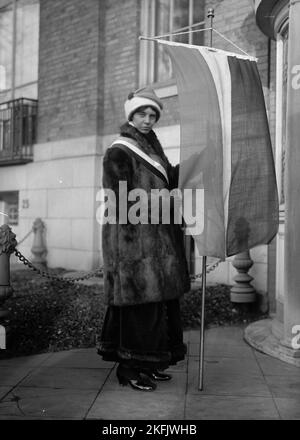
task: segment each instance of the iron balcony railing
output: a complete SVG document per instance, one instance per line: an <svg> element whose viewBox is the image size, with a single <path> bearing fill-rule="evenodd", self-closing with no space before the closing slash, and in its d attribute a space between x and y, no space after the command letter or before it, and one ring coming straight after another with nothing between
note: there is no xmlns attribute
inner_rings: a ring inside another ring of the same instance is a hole
<svg viewBox="0 0 300 440"><path fill-rule="evenodd" d="M22 98L14 100L0 103L0 166L14 164L23 164L33 160L33 145L36 140L37 110L37 100Z"/></svg>

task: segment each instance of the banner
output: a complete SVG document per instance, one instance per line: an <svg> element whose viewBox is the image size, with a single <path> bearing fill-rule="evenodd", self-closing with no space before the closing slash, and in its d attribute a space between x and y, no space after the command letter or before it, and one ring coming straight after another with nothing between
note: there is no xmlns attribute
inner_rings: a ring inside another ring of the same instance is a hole
<svg viewBox="0 0 300 440"><path fill-rule="evenodd" d="M268 244L276 234L278 227L278 198L273 155L262 87L255 58L237 55L207 47L186 45L179 43L157 40L159 44L163 44L171 58L177 83L181 132L179 189L204 189L204 206L203 210L204 226L202 233L193 235L200 255L217 257L222 259L261 244Z"/></svg>

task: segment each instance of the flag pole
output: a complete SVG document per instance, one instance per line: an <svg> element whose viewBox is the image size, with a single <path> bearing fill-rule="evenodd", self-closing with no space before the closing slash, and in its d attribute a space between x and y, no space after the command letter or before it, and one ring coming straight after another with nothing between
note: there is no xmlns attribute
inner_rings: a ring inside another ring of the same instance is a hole
<svg viewBox="0 0 300 440"><path fill-rule="evenodd" d="M201 318L200 337L199 360L199 371L198 384L198 388L201 392L203 389L203 377L204 345L204 326L205 304L206 282L206 261L207 257L203 255L202 260L202 290L201 313Z"/></svg>
<svg viewBox="0 0 300 440"><path fill-rule="evenodd" d="M207 17L210 18L210 47L212 47L213 33L213 22L214 14L214 10L213 8L209 8L208 11L208 13Z"/></svg>
<svg viewBox="0 0 300 440"><path fill-rule="evenodd" d="M205 317L205 306L206 284L206 268L207 256L202 256L202 289L201 312L201 319L200 336L199 359L199 371L198 384L198 388L201 392L203 389L203 383L204 361L204 335L205 331L204 329L205 321L204 323ZM207 17L210 18L210 47L212 47L213 26L214 10L213 8L209 8Z"/></svg>

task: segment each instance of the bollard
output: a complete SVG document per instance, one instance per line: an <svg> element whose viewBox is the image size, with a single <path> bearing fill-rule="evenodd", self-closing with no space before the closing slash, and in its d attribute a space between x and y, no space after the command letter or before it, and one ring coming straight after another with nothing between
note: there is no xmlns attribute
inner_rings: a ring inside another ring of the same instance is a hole
<svg viewBox="0 0 300 440"><path fill-rule="evenodd" d="M234 278L236 284L232 286L230 296L231 302L236 303L254 303L256 300L256 292L253 286L250 284L253 279L248 273L253 264L248 247L248 240L250 232L250 227L248 221L243 217L239 217L236 221L234 230L235 238L239 248L244 250L236 255L232 263L238 272L238 273Z"/></svg>
<svg viewBox="0 0 300 440"><path fill-rule="evenodd" d="M12 231L10 227L6 224L0 226L0 321L2 333L5 332L4 324L8 317L9 311L2 308L3 304L8 298L12 296L13 290L10 284L10 256L15 250L17 243L15 239L16 235Z"/></svg>
<svg viewBox="0 0 300 440"><path fill-rule="evenodd" d="M238 303L252 303L256 301L256 290L251 284L253 277L248 274L248 272L253 265L253 261L251 258L249 250L243 252L236 255L233 260L232 265L237 269L238 273L234 278L236 283L231 287L231 291L230 296L231 302Z"/></svg>
<svg viewBox="0 0 300 440"><path fill-rule="evenodd" d="M44 238L45 225L43 221L38 217L33 223L33 227L34 237L32 246L31 251L34 256L32 260L35 266L43 270L47 268L47 264L46 257L47 251Z"/></svg>

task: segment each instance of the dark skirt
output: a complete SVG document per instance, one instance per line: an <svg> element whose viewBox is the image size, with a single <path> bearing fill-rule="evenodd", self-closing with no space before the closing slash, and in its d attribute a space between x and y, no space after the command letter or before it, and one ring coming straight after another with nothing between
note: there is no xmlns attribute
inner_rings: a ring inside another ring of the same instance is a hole
<svg viewBox="0 0 300 440"><path fill-rule="evenodd" d="M186 347L183 341L183 334L180 315L180 308L179 299L162 302L139 305L118 307L119 306L109 306L107 309L98 347L98 353L106 361L115 361L139 369L147 368L154 369L165 369L181 360L183 360L186 352Z"/></svg>

